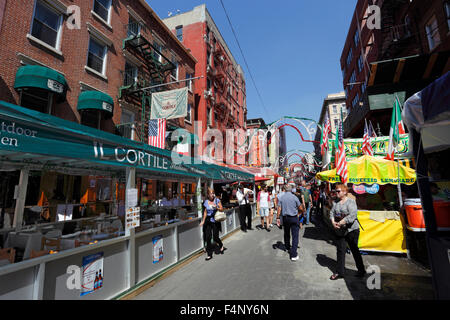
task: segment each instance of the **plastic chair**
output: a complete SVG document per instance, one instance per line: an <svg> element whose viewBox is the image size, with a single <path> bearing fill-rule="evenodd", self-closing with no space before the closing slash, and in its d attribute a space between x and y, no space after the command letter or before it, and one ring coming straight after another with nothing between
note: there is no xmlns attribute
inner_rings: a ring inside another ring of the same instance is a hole
<svg viewBox="0 0 450 320"><path fill-rule="evenodd" d="M48 250L43 250L39 251L31 250L30 259L31 259L43 256L48 254L51 252Z"/></svg>
<svg viewBox="0 0 450 320"><path fill-rule="evenodd" d="M4 260L3 259L7 260L11 263L14 263L15 259L15 254L16 252L14 248L3 248L5 249L0 249L0 260Z"/></svg>
<svg viewBox="0 0 450 320"><path fill-rule="evenodd" d="M60 251L61 245L61 239L50 239L45 236L43 238L42 236L41 246L41 250L47 249L47 247L51 247L51 249L55 250Z"/></svg>

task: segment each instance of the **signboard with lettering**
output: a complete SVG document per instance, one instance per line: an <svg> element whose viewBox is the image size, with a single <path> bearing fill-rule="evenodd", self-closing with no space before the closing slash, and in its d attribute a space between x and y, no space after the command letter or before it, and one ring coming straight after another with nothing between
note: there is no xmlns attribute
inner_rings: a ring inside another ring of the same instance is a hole
<svg viewBox="0 0 450 320"><path fill-rule="evenodd" d="M161 92L157 92L152 94L151 111L151 119L158 119L165 118L163 119L185 118L187 115L187 106L188 88L187 87L178 89Z"/></svg>
<svg viewBox="0 0 450 320"><path fill-rule="evenodd" d="M359 139L344 139L345 150L347 159L359 157L363 155L362 148L363 142L363 138ZM388 136L370 138L370 143L374 152L374 156L379 156L386 155L388 150L389 138ZM397 154L401 155L408 152L409 137L408 133L400 135L400 139L398 147ZM334 158L335 151L334 148L335 141L330 139L329 142L329 152L331 152L331 157Z"/></svg>

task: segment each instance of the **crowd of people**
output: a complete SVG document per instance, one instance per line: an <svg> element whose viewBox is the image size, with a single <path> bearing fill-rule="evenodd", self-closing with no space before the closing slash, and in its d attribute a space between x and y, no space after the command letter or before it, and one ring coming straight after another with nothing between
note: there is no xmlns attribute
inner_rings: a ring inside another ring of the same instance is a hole
<svg viewBox="0 0 450 320"><path fill-rule="evenodd" d="M257 194L242 185L238 185L235 194L239 208L240 225L242 231L252 230L252 217L249 196L256 197L256 209L260 217L261 224L257 227L261 230L271 231L275 224L284 231L284 247L292 261L297 261L299 257L297 252L299 240L299 230L311 223L312 216L317 217L323 217L325 207L328 208L330 224L334 230L334 236L337 252L337 259L336 270L330 277L330 281L345 277L345 257L347 244L351 251L358 269L357 276L363 277L366 273L361 254L358 247L359 227L355 197L350 193L348 187L343 184L337 184L334 189L330 190L323 184L319 186L302 181L301 185L282 185L278 192L272 187L265 185L259 186ZM222 201L230 201L230 194L224 196L225 190L217 197L213 189L208 188L208 195L204 203L204 212L202 222L205 246L207 256L205 260L211 260L214 248L212 244L212 239L219 251L215 253L223 254L226 249L220 239L221 223L214 220L214 216L217 211L223 211Z"/></svg>

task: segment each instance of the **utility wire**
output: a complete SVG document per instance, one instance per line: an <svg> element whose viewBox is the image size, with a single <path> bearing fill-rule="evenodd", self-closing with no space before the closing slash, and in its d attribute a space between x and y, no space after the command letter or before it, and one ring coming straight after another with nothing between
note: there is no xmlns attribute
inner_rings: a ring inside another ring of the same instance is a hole
<svg viewBox="0 0 450 320"><path fill-rule="evenodd" d="M242 56L245 63L250 76L253 84L255 88L262 105L267 116L269 116L269 114L263 100L261 95L257 87L249 66L246 60L245 56L241 47L238 39L230 19L222 0L219 0L222 6L230 26L238 46Z"/></svg>

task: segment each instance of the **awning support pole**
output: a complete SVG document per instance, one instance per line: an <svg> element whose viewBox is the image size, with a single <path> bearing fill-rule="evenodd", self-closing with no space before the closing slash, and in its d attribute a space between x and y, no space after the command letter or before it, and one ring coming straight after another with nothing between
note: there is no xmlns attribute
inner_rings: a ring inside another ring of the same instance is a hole
<svg viewBox="0 0 450 320"><path fill-rule="evenodd" d="M128 265L129 267L127 275L128 279L128 287L131 288L136 284L135 279L136 279L135 272L135 228L128 229L125 225L125 236L130 236L128 244ZM128 190L136 188L136 169L128 167L126 169L126 179L125 202L125 219L126 221L126 216L128 200Z"/></svg>
<svg viewBox="0 0 450 320"><path fill-rule="evenodd" d="M196 187L197 207L198 213L198 217L201 218L202 218L202 206L201 189L201 179L200 176L197 180Z"/></svg>
<svg viewBox="0 0 450 320"><path fill-rule="evenodd" d="M18 192L18 196L16 200L15 212L14 217L13 223L13 227L18 231L22 228L25 201L27 190L28 181L29 173L29 169L22 169L20 173L20 178L18 188L19 188Z"/></svg>

